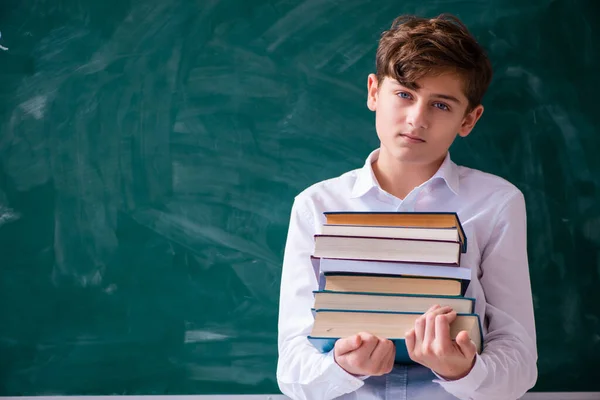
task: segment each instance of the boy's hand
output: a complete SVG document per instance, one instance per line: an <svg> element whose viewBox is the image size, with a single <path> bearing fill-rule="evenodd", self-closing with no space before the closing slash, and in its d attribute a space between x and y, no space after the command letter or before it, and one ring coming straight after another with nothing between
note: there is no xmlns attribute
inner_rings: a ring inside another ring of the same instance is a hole
<svg viewBox="0 0 600 400"><path fill-rule="evenodd" d="M394 362L396 350L393 342L384 338L380 338L368 333L362 332L355 335L337 340L334 349L334 358L337 364L350 374L357 375L379 376L391 372Z"/></svg>
<svg viewBox="0 0 600 400"><path fill-rule="evenodd" d="M450 336L450 325L457 317L456 312L450 307L442 307L435 305L416 320L414 328L407 332L405 337L407 349L411 359L431 369L446 380L456 380L465 377L471 370L475 362L476 348L466 331L461 331L453 342Z"/></svg>

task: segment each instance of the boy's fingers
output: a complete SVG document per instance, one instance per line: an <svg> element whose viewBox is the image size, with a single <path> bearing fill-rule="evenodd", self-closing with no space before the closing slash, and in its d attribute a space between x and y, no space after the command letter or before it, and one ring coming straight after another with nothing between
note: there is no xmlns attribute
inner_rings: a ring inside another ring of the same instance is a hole
<svg viewBox="0 0 600 400"><path fill-rule="evenodd" d="M415 346L416 339L415 338L415 332L414 328L409 330L409 331L405 333L405 342L407 350L409 354L409 355L413 353Z"/></svg>
<svg viewBox="0 0 600 400"><path fill-rule="evenodd" d="M443 315L436 317L435 324L435 334L436 338L446 338L450 339L450 327L449 316L447 315Z"/></svg>
<svg viewBox="0 0 600 400"><path fill-rule="evenodd" d="M360 357L370 358L376 347L379 341L377 337L369 333L362 332L358 334L361 339L361 344L360 348L358 348L357 352L360 353Z"/></svg>
<svg viewBox="0 0 600 400"><path fill-rule="evenodd" d="M384 339L386 341L384 345L387 349L386 355L385 356L383 361L382 359L382 372L384 373L388 373L392 370L394 363L396 352L395 344L391 341Z"/></svg>
<svg viewBox="0 0 600 400"><path fill-rule="evenodd" d="M427 313L439 308L440 308L442 307L438 304L435 304L429 308L426 312Z"/></svg>
<svg viewBox="0 0 600 400"><path fill-rule="evenodd" d="M425 324L423 338L423 344L428 347L435 339L435 325L436 316L440 313L436 312L440 309L438 309L426 314L424 318L425 320Z"/></svg>
<svg viewBox="0 0 600 400"><path fill-rule="evenodd" d="M415 347L420 347L422 343L424 338L425 326L426 322L425 317L426 319L426 314L421 316L420 316L416 319L414 327L415 341Z"/></svg>
<svg viewBox="0 0 600 400"><path fill-rule="evenodd" d="M352 336L340 339L335 343L335 355L339 356L348 353L357 349L361 346L362 342L362 338L358 335L354 335Z"/></svg>
<svg viewBox="0 0 600 400"><path fill-rule="evenodd" d="M474 343L470 338L468 332L464 331L460 331L456 338L456 342L464 356L469 359L475 356L477 349Z"/></svg>
<svg viewBox="0 0 600 400"><path fill-rule="evenodd" d="M384 338L378 338L378 342L376 346L371 355L371 358L376 361L380 364L384 361L389 351L389 347L388 340Z"/></svg>
<svg viewBox="0 0 600 400"><path fill-rule="evenodd" d="M451 314L447 314L445 315L441 315L436 317L435 324L435 330L436 340L439 346L437 351L441 351L442 353L447 354L452 351L452 340L450 336L450 325L449 321L455 319L451 317Z"/></svg>
<svg viewBox="0 0 600 400"><path fill-rule="evenodd" d="M439 307L438 307L429 311L423 315L424 323L422 341L425 346L430 346L436 338L436 320L438 315L442 315L454 313L453 309L449 306Z"/></svg>

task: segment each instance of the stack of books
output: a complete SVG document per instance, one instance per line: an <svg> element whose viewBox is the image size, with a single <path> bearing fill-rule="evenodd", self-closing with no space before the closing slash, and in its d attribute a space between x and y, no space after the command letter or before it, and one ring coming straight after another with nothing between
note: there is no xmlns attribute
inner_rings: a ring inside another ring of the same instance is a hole
<svg viewBox="0 0 600 400"><path fill-rule="evenodd" d="M314 293L314 324L308 339L316 348L323 352L331 351L338 339L362 332L366 332L392 340L396 346L396 363L413 363L408 355L404 341L404 333L413 328L416 319L435 304L452 307L457 313L457 317L450 327L450 333L453 340L461 330L466 330L481 353L483 340L480 319L475 312L475 299L464 296L471 277L471 269L459 267L461 256L467 249L467 240L457 213L430 213L408 212L403 213L363 212L328 212L320 234L315 235L315 248L312 261L319 283L319 288Z"/></svg>

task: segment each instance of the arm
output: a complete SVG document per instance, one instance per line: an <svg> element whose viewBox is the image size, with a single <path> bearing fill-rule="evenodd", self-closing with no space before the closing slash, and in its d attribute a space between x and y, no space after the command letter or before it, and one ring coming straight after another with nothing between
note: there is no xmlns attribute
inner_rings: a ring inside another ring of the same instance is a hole
<svg viewBox="0 0 600 400"><path fill-rule="evenodd" d="M482 354L476 356L475 363L471 371L464 378L454 381L436 380L445 390L461 399L488 400L497 400L517 399L533 386L537 379L537 355L535 325L527 255L526 213L524 199L521 192L517 192L508 198L497 217L488 243L483 252L481 265L482 275L480 282L486 298L486 317L489 323Z"/></svg>
<svg viewBox="0 0 600 400"><path fill-rule="evenodd" d="M333 351L323 355L308 342L307 337L310 333L314 320L311 312L314 302L312 291L319 287L310 259L314 246L314 237L318 222L307 208L296 200L293 204L284 256L282 272L279 310L278 341L279 355L277 369L277 379L281 392L293 399L331 399L356 390L363 385L363 381L349 374L334 361Z"/></svg>

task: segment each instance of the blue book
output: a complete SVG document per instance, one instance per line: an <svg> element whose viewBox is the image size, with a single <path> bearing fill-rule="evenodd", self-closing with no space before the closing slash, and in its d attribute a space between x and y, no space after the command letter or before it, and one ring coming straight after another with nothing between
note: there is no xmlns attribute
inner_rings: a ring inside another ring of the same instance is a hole
<svg viewBox="0 0 600 400"><path fill-rule="evenodd" d="M409 358L406 348L404 333L414 327L414 322L423 313L411 312L390 312L380 311L315 309L315 321L311 333L308 337L309 342L320 351L324 353L331 351L334 347L336 341L344 337L352 336L360 332L368 332L379 337L389 338L396 346L396 353L395 362L399 364L411 364L415 363ZM453 340L461 330L467 331L477 348L478 353L482 352L483 340L481 324L478 314L458 313L456 319L450 326L450 335Z"/></svg>

